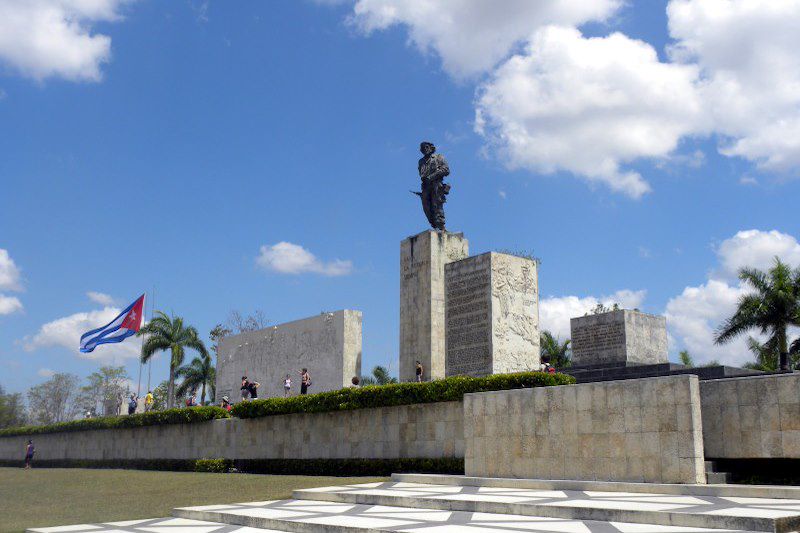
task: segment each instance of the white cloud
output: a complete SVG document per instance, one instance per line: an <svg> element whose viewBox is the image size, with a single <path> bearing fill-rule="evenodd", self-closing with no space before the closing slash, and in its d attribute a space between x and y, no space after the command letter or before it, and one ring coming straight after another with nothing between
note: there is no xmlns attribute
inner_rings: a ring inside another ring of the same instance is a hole
<svg viewBox="0 0 800 533"><path fill-rule="evenodd" d="M25 350L30 352L43 348L56 346L66 348L82 358L104 362L119 361L123 359L138 358L140 351L140 343L137 339L131 338L119 344L108 344L99 346L92 353L80 353L79 348L80 336L90 330L104 325L111 321L120 313L121 309L114 307L105 307L104 309L78 313L57 319L42 325L37 333L23 338L23 346Z"/></svg>
<svg viewBox="0 0 800 533"><path fill-rule="evenodd" d="M38 375L45 378L49 378L53 376L56 372L48 368L40 368L37 372Z"/></svg>
<svg viewBox="0 0 800 533"><path fill-rule="evenodd" d="M287 242L280 242L270 246L261 246L260 253L256 259L256 263L264 269L283 274L315 273L330 276L342 276L352 273L352 262L348 260L336 260L325 262L320 260L312 253L299 245Z"/></svg>
<svg viewBox="0 0 800 533"><path fill-rule="evenodd" d="M22 291L22 287L20 270L10 256L7 250L0 248L0 290L18 291ZM22 310L23 306L20 300L16 297L8 296L4 294L0 293L0 315L8 315Z"/></svg>
<svg viewBox="0 0 800 533"><path fill-rule="evenodd" d="M0 0L0 61L26 76L39 80L55 76L74 81L98 81L102 78L101 65L109 61L111 56L111 38L106 35L91 32L94 23L120 20L120 7L128 0Z"/></svg>
<svg viewBox="0 0 800 533"><path fill-rule="evenodd" d="M740 268L745 267L752 267L764 270L772 267L775 255L791 265L800 265L800 244L795 237L775 230L769 231L763 231L752 229L739 232L719 245L716 251L720 265L713 275L715 277L731 279L736 279Z"/></svg>
<svg viewBox="0 0 800 533"><path fill-rule="evenodd" d="M585 38L577 29L550 26L536 32L523 52L512 57L502 64L478 90L476 105L476 131L484 136L509 169L522 168L546 174L564 170L637 199L652 189L649 184L639 173L622 167L641 158L665 158L677 148L680 138L703 130L702 102L694 86L700 72L695 66L662 63L653 46L618 33L599 38Z"/></svg>
<svg viewBox="0 0 800 533"><path fill-rule="evenodd" d="M451 0L444 2L437 0L357 0L350 21L367 34L396 25L407 26L410 42L424 53L434 52L441 57L445 70L455 77L469 76L489 70L512 51L513 47L528 37L536 28L550 24L577 26L592 21L603 21L615 13L623 2L619 0L537 0L504 0L502 6L485 0Z"/></svg>
<svg viewBox="0 0 800 533"><path fill-rule="evenodd" d="M739 232L719 245L716 250L719 266L712 270L705 284L686 287L681 294L669 300L666 307L667 322L671 336L678 349L688 349L698 363L717 360L724 364L739 365L753 359L746 345L746 335L721 346L714 345L715 330L735 312L739 298L753 289L735 281L737 270L744 266L766 269L770 267L775 255L795 267L800 265L800 245L793 236L776 231L747 230ZM753 336L759 337L754 330Z"/></svg>
<svg viewBox="0 0 800 533"><path fill-rule="evenodd" d="M499 197L504 200L507 199L507 192L501 189L498 192Z"/></svg>
<svg viewBox="0 0 800 533"><path fill-rule="evenodd" d="M562 339L570 338L570 318L583 316L601 303L606 306L610 306L616 303L622 308L631 309L640 308L646 296L646 290L635 291L624 289L607 296L595 297L591 296L581 297L576 296L548 297L541 300L539 305L540 321L540 330L547 330Z"/></svg>
<svg viewBox="0 0 800 533"><path fill-rule="evenodd" d="M762 168L769 170L797 170L800 165L800 54L800 0L671 0L667 8L670 35L678 41L668 50L675 61L700 65L704 78L697 88L713 116L716 130L724 138L719 151L726 155L742 157L755 162Z"/></svg>
<svg viewBox="0 0 800 533"><path fill-rule="evenodd" d="M85 294L91 301L99 304L105 306L112 306L115 302L113 297L107 294L93 291L90 291Z"/></svg>
<svg viewBox="0 0 800 533"><path fill-rule="evenodd" d="M7 250L0 248L0 290L5 290L18 291L22 290L20 271Z"/></svg>
<svg viewBox="0 0 800 533"><path fill-rule="evenodd" d="M6 315L14 313L22 310L23 306L19 299L15 297L7 296L3 294L0 294L0 315Z"/></svg>

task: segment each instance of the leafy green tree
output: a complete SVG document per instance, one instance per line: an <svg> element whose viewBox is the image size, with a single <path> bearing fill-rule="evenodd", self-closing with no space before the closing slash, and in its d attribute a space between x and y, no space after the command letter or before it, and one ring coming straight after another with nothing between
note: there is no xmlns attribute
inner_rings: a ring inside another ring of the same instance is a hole
<svg viewBox="0 0 800 533"><path fill-rule="evenodd" d="M27 421L27 416L21 393L7 394L0 385L0 428L16 427L25 425Z"/></svg>
<svg viewBox="0 0 800 533"><path fill-rule="evenodd" d="M571 354L570 339L566 339L562 344L558 338L553 336L549 331L545 330L540 333L540 347L541 359L549 363L556 368L565 368L571 366Z"/></svg>
<svg viewBox="0 0 800 533"><path fill-rule="evenodd" d="M221 324L218 324L210 331L209 336L212 343L211 349L215 356L218 356L219 345L223 339L232 333L232 330L226 327Z"/></svg>
<svg viewBox="0 0 800 533"><path fill-rule="evenodd" d="M695 366L693 359L688 350L682 350L679 354L679 358L681 362L684 366L691 367Z"/></svg>
<svg viewBox="0 0 800 533"><path fill-rule="evenodd" d="M80 408L76 400L79 393L79 378L73 374L63 373L56 373L47 381L31 388L28 392L28 400L32 419L36 423L44 425L74 420Z"/></svg>
<svg viewBox="0 0 800 533"><path fill-rule="evenodd" d="M385 367L378 365L373 368L371 376L365 376L361 378L361 385L384 385L398 382L397 378L390 375L389 370Z"/></svg>
<svg viewBox="0 0 800 533"><path fill-rule="evenodd" d="M165 410L168 403L169 380L164 380L152 391L154 399L152 410L158 411ZM173 401L174 404L174 398Z"/></svg>
<svg viewBox="0 0 800 533"><path fill-rule="evenodd" d="M773 267L766 272L753 268L743 268L739 270L739 279L756 291L740 297L736 311L718 330L715 340L716 344L723 344L754 328L768 337L767 343L773 343L779 354L779 369L789 370L789 346L787 336L787 327L800 325L800 269L793 269L775 256Z"/></svg>
<svg viewBox="0 0 800 533"><path fill-rule="evenodd" d="M216 374L214 365L210 356L207 355L203 357L195 357L190 364L179 368L176 373L176 377L182 378L183 380L177 390L177 397L184 397L189 392L196 391L199 387L201 390L201 404L205 405L206 391L206 385L208 385L211 393L210 398L213 403L215 396L215 384Z"/></svg>
<svg viewBox="0 0 800 533"><path fill-rule="evenodd" d="M198 352L202 357L208 357L207 351L195 328L184 324L183 318L174 316L170 317L161 311L156 311L155 316L144 326L140 330L137 335L147 335L142 347L141 356L142 363L146 363L155 353L162 351L170 351L169 383L167 401L167 408L174 407L176 370L183 364L186 349L192 349Z"/></svg>
<svg viewBox="0 0 800 533"><path fill-rule="evenodd" d="M117 397L126 394L129 376L126 371L124 366L103 366L98 371L91 374L86 378L88 382L85 386L81 387L77 401L81 409L95 413L102 413L107 416L119 414L116 411Z"/></svg>

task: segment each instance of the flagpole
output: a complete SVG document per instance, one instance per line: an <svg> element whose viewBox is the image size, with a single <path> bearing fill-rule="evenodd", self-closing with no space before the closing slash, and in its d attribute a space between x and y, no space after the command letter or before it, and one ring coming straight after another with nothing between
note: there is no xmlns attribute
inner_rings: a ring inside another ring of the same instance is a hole
<svg viewBox="0 0 800 533"><path fill-rule="evenodd" d="M144 336L142 335L140 347L139 358L139 371L137 387L137 400L140 396L141 388L142 366L141 355L144 340ZM144 314L146 310L146 306L147 300L145 292L145 298L143 302L142 309L142 314Z"/></svg>
<svg viewBox="0 0 800 533"><path fill-rule="evenodd" d="M153 285L151 296L151 305L150 320L152 320L154 312L155 298L155 285ZM151 386L151 366L152 360L148 360L148 392L152 391Z"/></svg>

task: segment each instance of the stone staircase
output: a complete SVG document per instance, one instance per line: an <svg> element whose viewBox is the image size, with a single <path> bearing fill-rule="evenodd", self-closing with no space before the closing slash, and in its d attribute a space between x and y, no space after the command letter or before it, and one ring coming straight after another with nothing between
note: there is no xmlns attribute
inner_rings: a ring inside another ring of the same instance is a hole
<svg viewBox="0 0 800 533"><path fill-rule="evenodd" d="M759 531L782 533L800 530L800 488L733 485L682 485L554 480L525 480L413 474L395 474L390 482L296 490L290 500L180 508L174 510L174 517L233 526L292 532L323 532L423 531L427 533L536 531L568 533L605 532L636 533L669 533L737 531Z"/></svg>
<svg viewBox="0 0 800 533"><path fill-rule="evenodd" d="M34 533L265 533L273 532L324 533L416 532L423 533L511 533L520 532L563 533L713 533L751 531L786 533L800 530L800 487L753 486L724 484L694 485L555 480L481 478L458 476L411 474L396 474L387 482L296 490L292 499L203 506L174 509L172 517L30 529Z"/></svg>

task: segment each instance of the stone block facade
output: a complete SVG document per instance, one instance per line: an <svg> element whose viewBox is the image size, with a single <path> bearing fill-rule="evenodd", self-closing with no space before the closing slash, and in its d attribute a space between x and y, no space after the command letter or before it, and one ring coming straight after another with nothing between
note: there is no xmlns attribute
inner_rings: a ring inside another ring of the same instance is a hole
<svg viewBox="0 0 800 533"><path fill-rule="evenodd" d="M668 349L665 317L643 313L635 310L617 310L574 318L570 320L573 365L582 366L617 364L656 364L668 362Z"/></svg>
<svg viewBox="0 0 800 533"><path fill-rule="evenodd" d="M468 242L461 233L427 231L401 241L400 266L400 319L399 372L401 381L415 381L416 360L423 364L426 380L445 378L445 264L468 257Z"/></svg>
<svg viewBox="0 0 800 533"><path fill-rule="evenodd" d="M703 381L701 385L702 413L706 456L715 459L761 458L789 458L800 459L800 374L794 373Z"/></svg>
<svg viewBox="0 0 800 533"><path fill-rule="evenodd" d="M530 259L501 253L491 252L449 263L445 267L445 308L446 376L461 375L480 376L539 369L539 344L538 279L536 262Z"/></svg>
<svg viewBox="0 0 800 533"><path fill-rule="evenodd" d="M469 476L681 483L705 483L705 478L699 384L696 376L686 375L623 381L469 394L464 397L465 474Z"/></svg>
<svg viewBox="0 0 800 533"><path fill-rule="evenodd" d="M300 394L300 377L298 371L302 368L308 368L312 381L311 393L339 389L349 385L353 376L361 376L362 336L362 316L360 311L348 310L339 310L279 325L227 337L221 342L217 361L216 394L218 399L227 394L234 403L240 401L241 377L245 375L260 384L259 397L283 396L283 382L287 373L291 376L293 383L292 395Z"/></svg>

